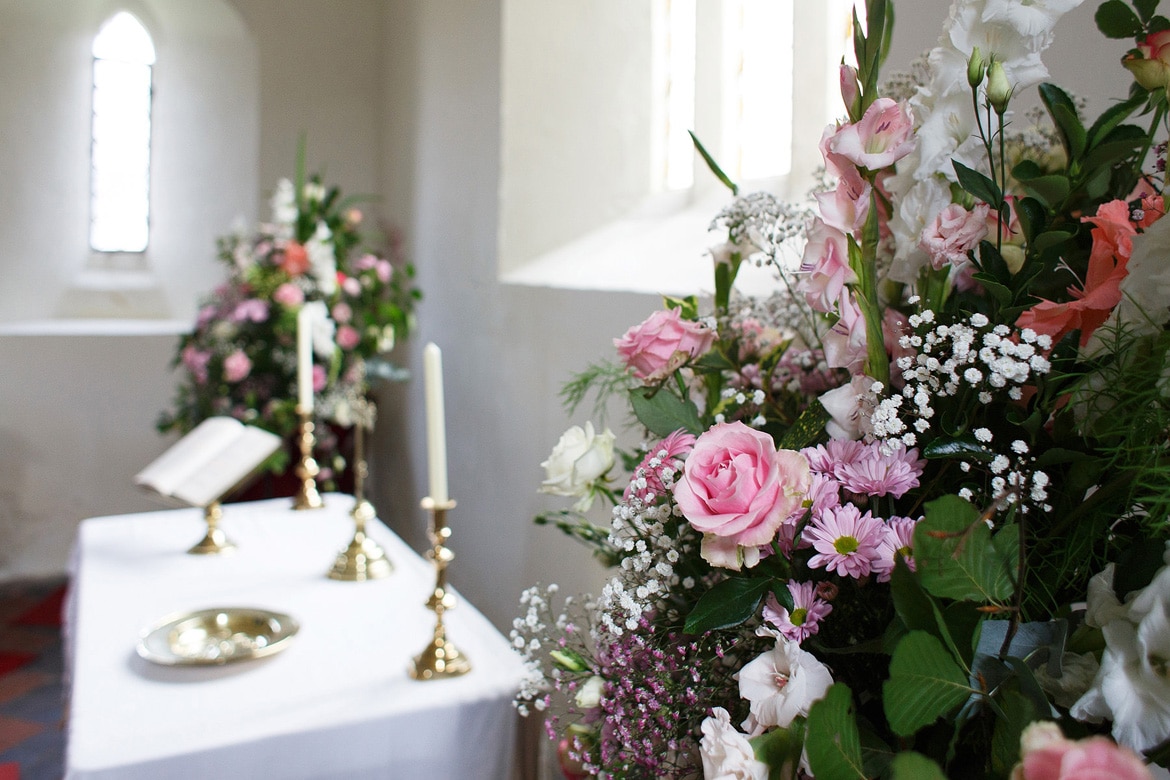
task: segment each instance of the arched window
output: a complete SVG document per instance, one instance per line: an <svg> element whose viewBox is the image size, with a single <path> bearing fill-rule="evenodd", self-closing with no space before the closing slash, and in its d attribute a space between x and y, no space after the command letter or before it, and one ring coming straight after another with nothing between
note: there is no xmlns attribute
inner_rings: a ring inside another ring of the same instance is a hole
<svg viewBox="0 0 1170 780"><path fill-rule="evenodd" d="M149 234L151 107L152 67L155 61L155 51L149 32L132 14L123 11L114 15L100 29L93 42L93 92L91 138L91 205L90 246L94 251L140 253L146 251Z"/></svg>

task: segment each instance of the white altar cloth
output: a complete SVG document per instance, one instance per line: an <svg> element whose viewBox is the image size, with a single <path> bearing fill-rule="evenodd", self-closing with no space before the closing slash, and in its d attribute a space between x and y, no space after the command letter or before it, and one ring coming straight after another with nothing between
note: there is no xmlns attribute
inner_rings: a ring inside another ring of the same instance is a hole
<svg viewBox="0 0 1170 780"><path fill-rule="evenodd" d="M353 536L352 497L329 494L324 510L292 511L288 499L225 506L221 526L239 549L231 555L197 556L184 553L205 531L201 510L187 509L88 519L81 524L74 556L66 647L71 687L66 776L70 780L217 778L509 778L513 761L516 717L510 703L524 669L503 636L464 599L444 617L448 638L471 660L472 672L457 678L414 682L407 673L409 661L430 642L436 617L423 605L434 586L434 569L377 521L368 531L384 548L396 569L387 579L364 582L337 582L325 577L336 555ZM215 667L163 667L139 658L134 649L141 629L172 613L221 606L259 607L293 615L302 626L287 648L273 656ZM454 514L453 550L458 551L458 516Z"/></svg>

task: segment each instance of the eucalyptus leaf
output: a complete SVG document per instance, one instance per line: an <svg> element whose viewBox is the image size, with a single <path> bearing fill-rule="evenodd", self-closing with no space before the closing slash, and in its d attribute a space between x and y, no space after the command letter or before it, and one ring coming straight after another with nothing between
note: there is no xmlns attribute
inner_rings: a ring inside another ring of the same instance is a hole
<svg viewBox="0 0 1170 780"><path fill-rule="evenodd" d="M687 634L700 634L741 624L754 614L762 599L771 587L772 579L764 577L760 578L731 577L715 585L702 596L686 619L684 629Z"/></svg>
<svg viewBox="0 0 1170 780"><path fill-rule="evenodd" d="M702 427L697 408L690 399L684 400L663 389L656 392L640 387L630 390L629 395L632 408L639 421L650 431L660 437L665 437L681 428L696 435L702 434Z"/></svg>
<svg viewBox="0 0 1170 780"><path fill-rule="evenodd" d="M911 631L899 644L891 658L889 677L883 684L884 709L890 726L897 735L907 737L941 717L957 710L973 692L964 673L940 640L933 635L920 631Z"/></svg>
<svg viewBox="0 0 1170 780"><path fill-rule="evenodd" d="M842 683L836 683L831 686L824 697L812 705L808 714L806 747L810 768L818 780L865 780L866 776L864 769L858 729L852 710L852 694L848 686Z"/></svg>

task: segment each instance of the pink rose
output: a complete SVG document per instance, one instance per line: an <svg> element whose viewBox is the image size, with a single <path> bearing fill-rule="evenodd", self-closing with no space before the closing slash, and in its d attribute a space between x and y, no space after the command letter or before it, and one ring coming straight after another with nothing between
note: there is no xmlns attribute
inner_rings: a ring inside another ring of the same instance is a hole
<svg viewBox="0 0 1170 780"><path fill-rule="evenodd" d="M919 241L920 248L930 255L933 269L940 270L947 265L960 266L968 261L968 252L974 249L988 233L987 221L990 207L982 202L969 211L958 204L952 203L943 209L923 231Z"/></svg>
<svg viewBox="0 0 1170 780"><path fill-rule="evenodd" d="M631 328L619 339L613 341L623 361L639 379L650 380L662 379L689 359L700 356L709 350L714 340L714 332L699 323L682 319L680 310L674 308L657 311L641 324Z"/></svg>
<svg viewBox="0 0 1170 780"><path fill-rule="evenodd" d="M772 436L737 422L716 424L699 437L684 464L682 478L674 485L674 498L692 526L705 535L712 535L729 545L753 547L770 543L787 517L800 507L811 485L811 474L807 460L798 452L787 450L777 451Z"/></svg>
<svg viewBox="0 0 1170 780"><path fill-rule="evenodd" d="M848 237L839 229L831 226L821 219L816 217L810 227L800 269L803 276L798 284L810 307L817 311L828 313L834 311L846 285L857 282L858 277L849 264Z"/></svg>
<svg viewBox="0 0 1170 780"><path fill-rule="evenodd" d="M356 329L349 325L343 325L338 328L336 335L336 342L339 347L344 350L349 350L353 349L360 343L361 339L360 335Z"/></svg>
<svg viewBox="0 0 1170 780"><path fill-rule="evenodd" d="M304 293L297 285L286 282L277 287L273 294L273 300L277 303L288 308L294 308L300 306L304 301Z"/></svg>
<svg viewBox="0 0 1170 780"><path fill-rule="evenodd" d="M827 148L830 152L845 158L859 167L876 170L890 166L911 152L914 146L913 122L909 107L888 98L878 98L868 108L859 122L840 127L828 141Z"/></svg>
<svg viewBox="0 0 1170 780"><path fill-rule="evenodd" d="M237 350L226 356L223 363L224 377L225 381L232 383L239 382L248 376L252 367L252 362L242 350Z"/></svg>
<svg viewBox="0 0 1170 780"><path fill-rule="evenodd" d="M1022 760L1013 770L1010 780L1098 780L1104 778L1111 780L1151 780L1152 776L1148 768L1136 754L1104 737L1096 736L1077 741L1066 740L1056 723L1041 721L1030 724L1021 735Z"/></svg>

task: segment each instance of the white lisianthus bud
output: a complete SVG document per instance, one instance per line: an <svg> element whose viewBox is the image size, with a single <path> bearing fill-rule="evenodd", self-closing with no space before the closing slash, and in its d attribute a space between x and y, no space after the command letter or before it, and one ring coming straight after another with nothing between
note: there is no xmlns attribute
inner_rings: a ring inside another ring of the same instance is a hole
<svg viewBox="0 0 1170 780"><path fill-rule="evenodd" d="M1005 113L1013 91L1012 86L1008 80L1002 64L998 61L993 61L987 70L987 99L994 110L1001 116Z"/></svg>
<svg viewBox="0 0 1170 780"><path fill-rule="evenodd" d="M608 429L599 434L595 433L592 423L586 422L584 428L574 425L563 434L547 460L540 465L545 469L546 478L542 483L541 492L572 497L584 497L589 494L595 482L605 475L614 464L614 434Z"/></svg>

